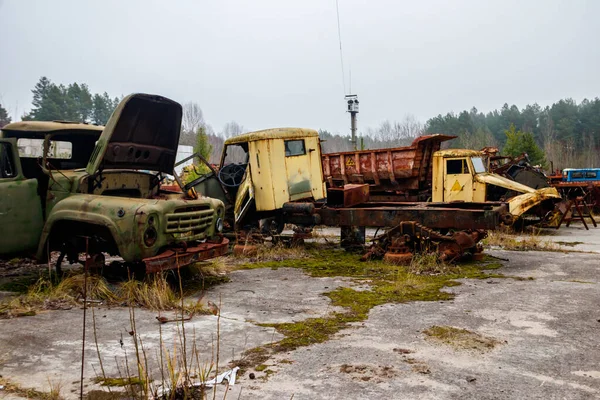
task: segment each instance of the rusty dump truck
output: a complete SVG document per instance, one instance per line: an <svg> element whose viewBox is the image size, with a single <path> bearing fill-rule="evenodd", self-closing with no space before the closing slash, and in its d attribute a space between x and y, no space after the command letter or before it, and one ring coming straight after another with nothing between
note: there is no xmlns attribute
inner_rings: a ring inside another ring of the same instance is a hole
<svg viewBox="0 0 600 400"><path fill-rule="evenodd" d="M15 122L3 127L0 137L0 222L3 232L0 236L0 255L32 252L40 262L44 262L52 250L62 252L56 264L58 270L65 256L71 262L78 262L79 253L86 252L97 266L104 266L104 253L121 256L125 262L144 266L147 273L177 267L224 254L228 251L228 240L220 235L225 211L224 204L218 199L191 197L182 193L162 190L160 185L163 174L172 174L180 131L182 110L180 104L159 95L134 94L124 98L115 110L105 127L61 122Z"/></svg>
<svg viewBox="0 0 600 400"><path fill-rule="evenodd" d="M347 184L368 184L371 191L371 199L381 201L418 201L449 202L507 202L513 222L534 215L538 221L554 210L554 203L561 199L556 189L546 187L534 188L488 171L483 153L479 151L458 149L440 150L442 142L455 138L455 136L435 134L417 137L410 146L387 149L344 152L323 155L323 166L324 176L330 187L342 187Z"/></svg>
<svg viewBox="0 0 600 400"><path fill-rule="evenodd" d="M365 243L365 227L394 228L377 239L396 254L408 254L426 239L436 243L439 251L449 258L477 250L477 242L486 235L483 231L495 229L503 223L510 224L519 216L511 211L519 209L501 199L492 202L487 196L489 184L506 185L509 189L526 193L519 203L521 210L545 200L546 193L519 186L485 171L478 153L466 151L439 152L439 143L452 137L444 135L434 135L418 139L410 147L329 154L322 154L318 133L312 129L292 128L277 128L243 134L226 140L219 168L215 169L198 154L189 157L206 164L211 172L181 186L185 192L192 190L209 197L221 199L226 206L225 219L227 229L238 232L258 231L279 234L286 223L294 224L301 233L316 225L341 227L342 244Z"/></svg>

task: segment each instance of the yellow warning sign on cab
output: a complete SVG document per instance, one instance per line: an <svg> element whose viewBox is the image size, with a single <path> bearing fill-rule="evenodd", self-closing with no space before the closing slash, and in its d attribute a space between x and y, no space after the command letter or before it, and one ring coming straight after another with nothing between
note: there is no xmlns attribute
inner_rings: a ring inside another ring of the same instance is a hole
<svg viewBox="0 0 600 400"><path fill-rule="evenodd" d="M458 180L456 180L451 189L451 191L459 191L463 188L462 187L459 183Z"/></svg>

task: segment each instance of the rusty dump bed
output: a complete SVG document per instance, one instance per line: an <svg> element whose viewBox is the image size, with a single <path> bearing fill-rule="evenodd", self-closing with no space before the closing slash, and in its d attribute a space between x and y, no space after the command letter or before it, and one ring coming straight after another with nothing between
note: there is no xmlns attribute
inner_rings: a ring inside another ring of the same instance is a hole
<svg viewBox="0 0 600 400"><path fill-rule="evenodd" d="M442 142L456 138L456 136L436 134L417 137L410 146L385 149L357 151L323 154L322 159L324 178L330 187L343 187L344 184L353 183L361 184L365 183L371 185L371 192L391 190L396 191L412 191L417 192L430 189L432 180L432 154L439 150Z"/></svg>
<svg viewBox="0 0 600 400"><path fill-rule="evenodd" d="M324 207L315 211L320 215L321 223L328 226L353 226L390 227L398 225L404 221L417 221L421 224L432 229L451 229L458 230L477 229L494 230L501 224L503 216L509 213L506 203L487 203L370 203L348 208L332 208Z"/></svg>

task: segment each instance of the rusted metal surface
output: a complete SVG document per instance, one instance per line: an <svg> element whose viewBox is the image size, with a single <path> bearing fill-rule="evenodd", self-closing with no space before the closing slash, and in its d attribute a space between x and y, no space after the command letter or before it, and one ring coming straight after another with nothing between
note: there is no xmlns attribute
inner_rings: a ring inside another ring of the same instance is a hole
<svg viewBox="0 0 600 400"><path fill-rule="evenodd" d="M373 258L383 258L388 262L396 264L403 264L411 261L413 253L426 251L431 252L437 252L442 261L452 262L468 254L480 253L483 249L479 243L486 235L485 230L463 230L443 235L415 221L404 221L375 238L368 252L361 259L366 260Z"/></svg>
<svg viewBox="0 0 600 400"><path fill-rule="evenodd" d="M285 214L293 214L312 215L315 209L315 205L312 203L301 202L297 203L292 202L288 202L283 205L282 210Z"/></svg>
<svg viewBox="0 0 600 400"><path fill-rule="evenodd" d="M225 255L228 251L229 239L222 237L217 240L208 240L195 246L184 249L169 249L153 257L143 259L147 273L153 273L165 270L178 268L198 262L216 257Z"/></svg>
<svg viewBox="0 0 600 400"><path fill-rule="evenodd" d="M551 182L551 186L557 189L563 198L567 200L572 200L578 197L583 197L586 204L588 204L596 210L600 210L600 181L594 182L562 182L562 181L553 179Z"/></svg>
<svg viewBox="0 0 600 400"><path fill-rule="evenodd" d="M351 207L368 202L370 199L370 194L369 185L365 184L348 184L341 188L333 187L328 188L327 193L327 203L331 206L336 206Z"/></svg>
<svg viewBox="0 0 600 400"><path fill-rule="evenodd" d="M491 148L487 147L481 150L488 161L489 168L489 172L499 175L530 187L536 189L542 188L550 186L549 179L540 168L531 165L528 155L524 153L516 157L498 155L498 148Z"/></svg>
<svg viewBox="0 0 600 400"><path fill-rule="evenodd" d="M315 210L321 218L321 223L330 226L352 226L391 227L396 226L405 221L417 221L423 225L433 229L454 229L458 230L473 229L480 229L491 230L496 229L502 223L504 215L508 214L508 206L503 203L370 203L361 207L345 208L340 209L325 207Z"/></svg>
<svg viewBox="0 0 600 400"><path fill-rule="evenodd" d="M126 96L115 109L96 144L93 154L86 168L88 175L94 175L104 169L128 169L157 171L173 175L181 126L182 106L178 103L162 96L138 93Z"/></svg>
<svg viewBox="0 0 600 400"><path fill-rule="evenodd" d="M369 150L323 154L322 158L324 179L333 187L341 187L345 184L351 183L362 184L371 184L371 192L388 190L399 191L423 191L431 188L432 172L432 154L439 150L442 142L455 138L456 136L436 134L417 137L410 146L375 150Z"/></svg>
<svg viewBox="0 0 600 400"><path fill-rule="evenodd" d="M598 227L594 217L591 212L591 206L585 203L584 197L575 197L575 198L564 202L558 206L561 214L560 218L556 227L558 230L564 221L566 224L567 228L573 220L580 220L583 224L586 230L590 230L586 222L586 218L590 219L594 227Z"/></svg>

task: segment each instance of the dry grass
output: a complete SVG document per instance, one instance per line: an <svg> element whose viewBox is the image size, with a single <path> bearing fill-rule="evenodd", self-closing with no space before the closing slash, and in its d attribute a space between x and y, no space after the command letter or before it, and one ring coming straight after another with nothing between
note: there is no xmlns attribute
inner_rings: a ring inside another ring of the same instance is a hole
<svg viewBox="0 0 600 400"><path fill-rule="evenodd" d="M407 270L409 273L417 275L436 275L452 273L458 270L458 267L445 263L439 259L438 253L429 253L423 254L415 253L413 256Z"/></svg>
<svg viewBox="0 0 600 400"><path fill-rule="evenodd" d="M9 318L23 316L30 316L41 310L69 309L81 305L84 300L84 293L87 293L87 301L94 304L99 303L116 306L125 305L138 306L154 310L169 310L181 308L182 301L178 289L171 286L165 275L148 276L144 281L130 279L115 285L109 285L104 278L97 276L87 276L87 290L83 291L85 278L83 274L69 276L56 284L46 278L40 278L34 285L30 287L27 293L0 304L0 318ZM184 304L184 309L189 312L204 312L203 304L197 303Z"/></svg>
<svg viewBox="0 0 600 400"><path fill-rule="evenodd" d="M394 290L398 295L403 296L408 295L412 293L421 291L426 289L429 285L429 281L426 277L409 273L399 275L394 284Z"/></svg>
<svg viewBox="0 0 600 400"><path fill-rule="evenodd" d="M265 262L308 258L310 255L303 246L286 245L281 243L275 244L266 241L265 243L256 245L256 253L251 255L234 255L234 264Z"/></svg>
<svg viewBox="0 0 600 400"><path fill-rule="evenodd" d="M481 352L489 351L501 343L501 342L493 338L489 337L464 329L448 326L433 326L422 332L430 339L430 340L452 346L456 349L471 350L475 350Z"/></svg>
<svg viewBox="0 0 600 400"><path fill-rule="evenodd" d="M233 270L233 264L229 262L229 256L222 256L210 260L195 264L189 267L190 272L201 275L206 276L214 276L223 275Z"/></svg>
<svg viewBox="0 0 600 400"><path fill-rule="evenodd" d="M148 278L144 281L140 281L132 279L124 282L117 287L118 298L130 305L136 305L148 308L154 310L166 310L175 308L180 301L179 297L166 280L164 276L161 275Z"/></svg>
<svg viewBox="0 0 600 400"><path fill-rule="evenodd" d="M48 382L50 385L50 392L43 392L33 389L27 389L23 388L19 385L11 382L5 379L0 376L0 385L4 387L2 391L5 394L18 396L19 398L23 398L41 400L60 400L64 397L61 396L61 384L53 384L49 379Z"/></svg>
<svg viewBox="0 0 600 400"><path fill-rule="evenodd" d="M495 246L500 247L506 250L525 251L564 251L558 244L541 238L539 233L535 232L531 232L520 234L519 235L505 231L498 230L489 232L487 238L482 241L485 246Z"/></svg>
<svg viewBox="0 0 600 400"><path fill-rule="evenodd" d="M44 309L69 309L79 304L84 298L83 293L87 291L87 299L97 302L117 303L119 297L112 292L105 280L96 276L89 276L87 280L87 290L84 292L84 274L67 277L55 285L50 279L42 277L33 285L28 290L26 294L22 295L0 305L0 317L13 317L35 315L36 311Z"/></svg>

